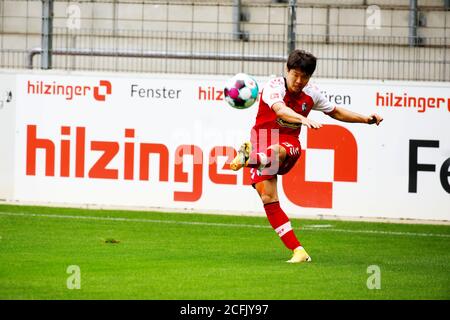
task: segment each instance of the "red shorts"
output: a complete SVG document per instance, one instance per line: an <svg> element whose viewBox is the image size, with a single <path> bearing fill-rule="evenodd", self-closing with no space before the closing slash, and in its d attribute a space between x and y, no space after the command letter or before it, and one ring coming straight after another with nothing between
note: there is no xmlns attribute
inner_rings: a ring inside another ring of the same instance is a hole
<svg viewBox="0 0 450 320"><path fill-rule="evenodd" d="M256 167L250 169L252 184L254 187L256 183L270 179L279 175L283 175L289 172L298 160L301 154L301 148L299 140L296 137L288 135L278 135L277 137L267 140L265 136L261 140L261 136L257 135L252 132L251 140L252 146L252 154L262 152L266 153L268 147L272 145L279 145L286 150L286 159L280 164L276 163L270 164L270 166L262 170L261 175L258 175Z"/></svg>

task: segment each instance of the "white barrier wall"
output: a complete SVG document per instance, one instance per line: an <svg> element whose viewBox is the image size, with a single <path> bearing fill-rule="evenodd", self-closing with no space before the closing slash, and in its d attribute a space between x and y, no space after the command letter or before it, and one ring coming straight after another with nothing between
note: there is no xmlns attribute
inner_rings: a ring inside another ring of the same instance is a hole
<svg viewBox="0 0 450 320"><path fill-rule="evenodd" d="M13 75L0 74L0 79L0 199L12 199L14 196L13 187L14 189L14 158L15 136L15 99L15 85L16 77Z"/></svg>
<svg viewBox="0 0 450 320"><path fill-rule="evenodd" d="M36 72L0 75L0 93L12 91L12 101L0 110L1 155L0 166L1 173L0 198L15 201L122 206L178 208L234 213L239 211L264 213L258 197L249 183L249 171L233 172L224 168L227 152L233 152L249 135L257 110L257 104L246 110L232 109L222 99L221 89L226 78L213 76L157 75L66 74ZM446 83L355 81L314 79L316 83L333 103L363 114L380 113L385 119L380 126L341 123L319 112L311 112L309 117L327 124L318 131L302 129L301 140L303 152L301 159L291 173L279 180L279 192L283 208L293 217L325 215L450 220L450 85ZM260 88L268 79L258 77Z"/></svg>

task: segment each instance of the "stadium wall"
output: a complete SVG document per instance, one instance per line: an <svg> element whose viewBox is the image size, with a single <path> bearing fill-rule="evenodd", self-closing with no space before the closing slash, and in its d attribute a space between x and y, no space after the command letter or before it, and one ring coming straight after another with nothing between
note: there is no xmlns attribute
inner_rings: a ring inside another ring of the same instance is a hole
<svg viewBox="0 0 450 320"><path fill-rule="evenodd" d="M13 87L16 80L16 76L12 74L2 74L0 77L0 98L0 199L11 199L15 196L13 191L14 183L14 159L15 137L15 97L12 96Z"/></svg>
<svg viewBox="0 0 450 320"><path fill-rule="evenodd" d="M224 163L233 157L238 146L248 138L258 107L254 106L246 110L232 109L223 100L221 90L227 77L215 76L154 74L150 75L95 73L32 72L4 70L0 75L1 106L0 111L0 198L9 202L76 205L115 206L138 208L162 208L236 214L242 212L264 214L256 193L250 185L250 171L231 172ZM280 200L291 217L354 217L403 219L450 220L449 182L450 170L450 84L441 82L408 82L323 79L313 79L331 102L362 114L379 113L385 118L380 127L338 122L318 112L311 112L310 117L325 124L322 129L315 131L303 128L301 133L302 157L294 169L279 181ZM257 77L260 88L269 78Z"/></svg>
<svg viewBox="0 0 450 320"><path fill-rule="evenodd" d="M288 44L287 28L290 14L288 2L278 3L270 0L242 1L243 18L240 24L241 36L235 35L234 0L149 1L123 0L81 1L57 0L54 4L52 39L53 48L52 69L115 72L211 74L232 74L236 69L255 75L279 74L284 71L278 59L287 56ZM428 0L418 1L417 24L417 38L410 38L410 13L409 0L366 1L362 0L336 1L327 0L316 1L298 1L296 23L296 47L312 52L319 60L315 76L329 78L436 81L450 81L450 11L445 9L442 0ZM34 55L42 45L42 1L26 0L2 0L0 4L0 68L39 68L42 62L40 54ZM252 57L257 61L245 61L244 57ZM209 56L208 60L198 59L199 56ZM272 63L263 60L268 58L275 59ZM180 55L185 58L167 58Z"/></svg>

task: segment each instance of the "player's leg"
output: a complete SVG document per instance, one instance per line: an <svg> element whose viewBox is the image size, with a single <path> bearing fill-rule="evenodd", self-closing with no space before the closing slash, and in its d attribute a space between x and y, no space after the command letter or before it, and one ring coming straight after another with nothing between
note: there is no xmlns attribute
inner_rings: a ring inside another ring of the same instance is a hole
<svg viewBox="0 0 450 320"><path fill-rule="evenodd" d="M239 149L237 154L230 164L230 168L235 171L239 170L243 167L257 168L260 173L265 168L269 168L271 169L269 174L276 174L281 163L285 160L286 156L286 152L285 148L277 144L269 146L265 151L259 152L252 150L252 143L248 141L243 143Z"/></svg>
<svg viewBox="0 0 450 320"><path fill-rule="evenodd" d="M271 225L287 248L294 251L294 255L288 262L294 263L306 261L311 261L311 259L299 242L292 228L290 220L283 210L281 209L278 197L277 186L277 178L276 175L268 180L264 180L256 183L255 187L264 205L264 208L268 219Z"/></svg>
<svg viewBox="0 0 450 320"><path fill-rule="evenodd" d="M311 259L299 242L293 231L288 217L281 208L278 200L277 183L276 175L279 169L284 173L288 172L300 155L300 146L298 140L293 140L292 144L285 141L280 144L272 145L262 152L259 150L252 150L252 146L251 142L245 142L240 148L237 155L230 164L231 170L238 170L245 166L252 167L252 182L262 201L269 221L274 229L279 235L284 244L290 249L294 251L293 257L287 262L296 263L306 261L311 261ZM264 168L273 170L264 170L264 174L260 171ZM258 176L255 171L259 172Z"/></svg>

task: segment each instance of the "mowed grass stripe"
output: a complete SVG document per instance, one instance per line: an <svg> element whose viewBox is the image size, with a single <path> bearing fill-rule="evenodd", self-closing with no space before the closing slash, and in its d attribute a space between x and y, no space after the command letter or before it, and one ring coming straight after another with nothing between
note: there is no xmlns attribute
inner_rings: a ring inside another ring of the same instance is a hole
<svg viewBox="0 0 450 320"><path fill-rule="evenodd" d="M9 212L0 212L0 215L6 216L27 217L49 218L64 219L89 220L100 221L132 222L153 223L188 225L195 225L213 227L246 228L262 228L267 229L272 227L265 225L252 224L218 223L210 222L190 221L168 220L151 219L131 218L108 217L80 215L41 214L33 213ZM414 237L418 236L423 237L433 237L450 238L450 234L426 233L392 231L372 230L358 230L335 228L331 226L327 225L327 228L321 228L320 225L310 227L306 226L301 227L301 230L349 233L370 234L394 236L409 236Z"/></svg>
<svg viewBox="0 0 450 320"><path fill-rule="evenodd" d="M197 300L222 299L449 299L450 280L448 270L450 263L450 242L448 237L388 235L384 232L450 234L450 227L444 226L342 222L292 219L294 226L305 232L299 232L301 241L313 258L313 263L294 265L284 263L292 254L282 243L264 216L254 217L231 215L215 215L182 213L51 208L45 207L0 206L0 279L0 299L192 299ZM67 287L67 267L73 265L79 266L81 273L81 290L72 290ZM366 270L373 265L379 266L381 274L381 288L377 290L368 289L367 282L372 275ZM334 228L346 232L331 232ZM369 233L374 230L382 233Z"/></svg>

